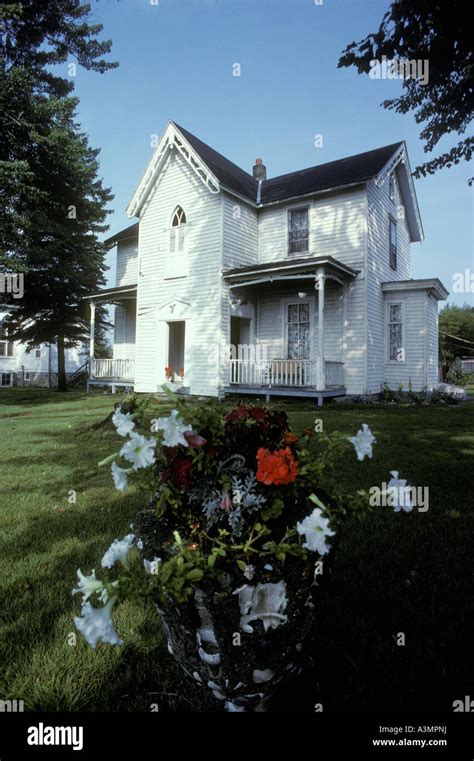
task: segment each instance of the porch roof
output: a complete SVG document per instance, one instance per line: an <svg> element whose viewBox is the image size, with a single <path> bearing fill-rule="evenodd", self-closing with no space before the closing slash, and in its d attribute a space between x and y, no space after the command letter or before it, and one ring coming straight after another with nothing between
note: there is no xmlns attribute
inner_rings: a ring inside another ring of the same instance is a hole
<svg viewBox="0 0 474 761"><path fill-rule="evenodd" d="M265 282L310 278L316 278L319 267L324 267L326 275L340 281L345 282L356 277L358 271L332 257L308 257L282 260L275 262L231 269L223 272L223 277L229 282L230 288L255 284Z"/></svg>
<svg viewBox="0 0 474 761"><path fill-rule="evenodd" d="M398 292L410 290L427 290L438 300L446 300L449 295L449 292L441 281L437 278L433 278L431 279L416 279L396 281L386 281L381 283L382 291L387 293L394 292Z"/></svg>
<svg viewBox="0 0 474 761"><path fill-rule="evenodd" d="M118 286L101 290L90 294L84 298L90 301L102 301L106 302L125 299L131 299L136 298L137 292L137 284L131 284L133 285Z"/></svg>

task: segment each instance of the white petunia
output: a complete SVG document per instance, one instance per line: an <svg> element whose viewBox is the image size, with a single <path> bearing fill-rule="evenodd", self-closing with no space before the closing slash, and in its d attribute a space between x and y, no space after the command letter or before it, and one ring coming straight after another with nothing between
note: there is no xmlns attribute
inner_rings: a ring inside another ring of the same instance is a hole
<svg viewBox="0 0 474 761"><path fill-rule="evenodd" d="M121 562L126 567L128 567L127 558L129 552L133 544L135 538L135 534L128 534L122 540L115 539L103 556L101 563L102 567L111 569L116 562Z"/></svg>
<svg viewBox="0 0 474 761"><path fill-rule="evenodd" d="M114 413L112 417L112 421L116 428L117 432L120 436L124 437L128 435L134 430L135 424L132 419L130 413L122 413L118 407Z"/></svg>
<svg viewBox="0 0 474 761"><path fill-rule="evenodd" d="M329 522L328 518L324 517L322 510L316 507L311 514L305 518L302 522L298 522L296 528L298 533L305 536L306 541L303 543L303 547L311 551L315 551L322 555L328 554L330 546L326 544L326 537L332 536L336 533L329 528Z"/></svg>
<svg viewBox="0 0 474 761"><path fill-rule="evenodd" d="M361 428L357 433L355 437L348 437L348 439L353 445L357 455L357 460L362 461L367 455L370 459L373 456L372 447L376 440L367 424L364 423Z"/></svg>
<svg viewBox="0 0 474 761"><path fill-rule="evenodd" d="M144 559L144 565L146 572L152 575L157 575L158 573L159 566L161 562L161 558L156 557L151 561Z"/></svg>
<svg viewBox="0 0 474 761"><path fill-rule="evenodd" d="M172 410L170 415L166 417L162 417L152 420L151 431L154 432L163 431L163 442L166 447L175 447L179 445L188 447L189 445L184 435L185 432L192 432L192 425L186 424L180 416L178 410Z"/></svg>
<svg viewBox="0 0 474 761"><path fill-rule="evenodd" d="M95 570L92 570L91 575L87 576L82 573L80 569L77 569L77 574L79 582L77 587L72 590L72 594L81 593L83 596L83 603L85 603L91 595L104 589L102 581L96 579Z"/></svg>
<svg viewBox="0 0 474 761"><path fill-rule="evenodd" d="M116 631L111 615L112 610L117 598L113 596L103 608L93 608L89 602L84 603L81 612L81 617L74 617L74 622L76 627L82 634L90 646L95 649L98 641L113 645L123 644Z"/></svg>
<svg viewBox="0 0 474 761"><path fill-rule="evenodd" d="M390 471L392 477L387 486L387 494L391 496L391 506L393 506L395 512L402 510L406 512L412 512L413 506L411 499L411 487L407 485L407 479L398 479L399 473L398 471Z"/></svg>
<svg viewBox="0 0 474 761"><path fill-rule="evenodd" d="M111 468L114 484L116 489L123 492L128 489L128 480L127 475L129 471L120 467L113 461Z"/></svg>
<svg viewBox="0 0 474 761"><path fill-rule="evenodd" d="M120 451L120 455L132 463L133 469L137 470L141 468L147 468L155 462L155 458L154 449L157 443L155 439L149 439L139 434L133 433L128 441L125 443Z"/></svg>

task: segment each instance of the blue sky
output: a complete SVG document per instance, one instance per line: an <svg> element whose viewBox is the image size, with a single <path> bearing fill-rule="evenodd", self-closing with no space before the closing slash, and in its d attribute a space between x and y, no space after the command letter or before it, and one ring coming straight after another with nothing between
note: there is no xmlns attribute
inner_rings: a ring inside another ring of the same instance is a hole
<svg viewBox="0 0 474 761"><path fill-rule="evenodd" d="M120 63L119 68L102 75L78 69L75 81L79 100L78 119L94 147L101 147L101 173L115 195L110 233L131 224L124 210L152 153L151 136L162 132L168 120L173 119L250 173L255 157L262 156L269 177L330 161L404 139L407 143L412 167L426 159L419 137L420 128L412 115L401 116L381 108L380 102L401 93L401 81L373 80L350 69L337 69L337 63L344 46L376 30L389 3L384 0L324 0L321 6L310 0L160 0L156 5L147 0L90 0L93 20L104 24L103 38L113 39L112 59ZM413 244L413 278L439 276L451 292L453 274L469 268L474 273L472 191L466 183L473 170L466 163L415 182L426 236L423 244ZM473 294L451 294L450 301L460 303L473 299ZM444 150L456 141L445 138L437 147ZM315 134L323 135L323 148L315 148ZM235 62L241 65L241 77L232 76ZM113 263L108 276L113 284Z"/></svg>

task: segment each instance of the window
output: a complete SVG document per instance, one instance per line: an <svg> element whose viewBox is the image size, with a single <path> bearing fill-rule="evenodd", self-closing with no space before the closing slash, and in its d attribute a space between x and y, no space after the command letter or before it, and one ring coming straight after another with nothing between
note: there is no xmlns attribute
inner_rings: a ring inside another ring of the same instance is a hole
<svg viewBox="0 0 474 761"><path fill-rule="evenodd" d="M310 359L310 312L309 303L298 303L287 305L287 355L288 359Z"/></svg>
<svg viewBox="0 0 474 761"><path fill-rule="evenodd" d="M288 213L288 254L294 254L307 253L309 249L308 207L290 209Z"/></svg>
<svg viewBox="0 0 474 761"><path fill-rule="evenodd" d="M40 358L41 356L41 349L36 349L35 352L35 356L36 358Z"/></svg>
<svg viewBox="0 0 474 761"><path fill-rule="evenodd" d="M179 205L174 212L172 217L170 235L170 253L172 254L182 252L184 251L184 226L186 223L186 217L183 209Z"/></svg>
<svg viewBox="0 0 474 761"><path fill-rule="evenodd" d="M388 314L388 338L389 342L388 351L388 357L390 361L404 361L403 336L403 328L402 307L402 303L388 304L389 313Z"/></svg>
<svg viewBox="0 0 474 761"><path fill-rule="evenodd" d="M30 372L25 372L24 375L24 381L30 381Z"/></svg>
<svg viewBox="0 0 474 761"><path fill-rule="evenodd" d="M397 224L395 220L390 216L389 225L389 253L390 267L395 270L397 269Z"/></svg>
<svg viewBox="0 0 474 761"><path fill-rule="evenodd" d="M8 334L8 330L0 320L0 357L13 357L13 342L7 340Z"/></svg>
<svg viewBox="0 0 474 761"><path fill-rule="evenodd" d="M11 387L13 384L13 377L11 373L1 373L1 386L4 387Z"/></svg>
<svg viewBox="0 0 474 761"><path fill-rule="evenodd" d="M185 231L187 222L185 213L181 206L177 206L171 217L171 222L169 232L169 250L166 265L165 277L171 278L176 277L182 277L186 275Z"/></svg>
<svg viewBox="0 0 474 761"><path fill-rule="evenodd" d="M391 172L389 179L389 197L391 201L395 201L395 174Z"/></svg>

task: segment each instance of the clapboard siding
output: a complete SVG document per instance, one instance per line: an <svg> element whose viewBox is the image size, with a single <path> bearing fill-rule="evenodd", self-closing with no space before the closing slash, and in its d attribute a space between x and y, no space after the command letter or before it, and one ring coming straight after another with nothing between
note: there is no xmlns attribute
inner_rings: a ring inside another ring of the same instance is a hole
<svg viewBox="0 0 474 761"><path fill-rule="evenodd" d="M294 303L309 302L312 310L312 359L316 359L318 336L318 294L309 290L306 298L299 299L297 290L286 288L270 287L259 291L257 311L257 343L268 348L266 355L268 359L285 358L285 305L288 300ZM325 358L343 362L343 324L342 291L341 287L331 284L326 287L325 298L324 323L325 328L324 343L324 350Z"/></svg>
<svg viewBox="0 0 474 761"><path fill-rule="evenodd" d="M259 264L292 258L288 256L288 209L294 207L308 205L310 210L309 218L310 232L309 254L313 256L331 256L351 266L358 268L364 265L365 251L365 195L363 189L350 192L335 194L321 198L310 199L297 204L281 205L260 210L259 219Z"/></svg>
<svg viewBox="0 0 474 761"><path fill-rule="evenodd" d="M135 359L136 321L136 301L128 301L115 307L114 334L113 359Z"/></svg>
<svg viewBox="0 0 474 761"><path fill-rule="evenodd" d="M310 239L310 256L331 256L359 271L357 276L348 289L344 309L341 300L331 304L332 293L330 280L326 280L326 290L331 308L326 308L325 330L327 334L324 351L336 354L326 358L336 359L340 356L345 357L345 374L347 393L360 394L365 391L365 362L366 328L365 314L366 292L365 274L366 258L366 198L364 189L356 189L352 191L319 197L300 204L283 205L259 211L259 263L290 259L287 254L288 236L287 231L288 209L299 205L309 205ZM341 334L336 336L336 325L340 319ZM340 299L340 287L334 291L334 298Z"/></svg>
<svg viewBox="0 0 474 761"><path fill-rule="evenodd" d="M138 247L136 239L120 241L117 243L116 278L116 286L132 285L137 283L138 273Z"/></svg>
<svg viewBox="0 0 474 761"><path fill-rule="evenodd" d="M164 366L167 361L165 314L159 307L174 299L179 299L186 324L186 380L193 394L216 395L218 384L218 364L209 358L219 339L220 311L220 280L222 237L222 209L220 196L209 192L181 156L175 152L169 158L148 198L140 219L138 298L136 371L136 390L141 391L155 391L164 380ZM166 279L169 228L172 212L179 203L187 214L186 239L187 277ZM169 320L175 317L169 309Z"/></svg>
<svg viewBox="0 0 474 761"><path fill-rule="evenodd" d="M381 287L381 282L410 279L411 273L410 237L405 219L397 217L397 210L403 207L398 182L395 183L395 196L393 202L389 196L389 184L388 179L379 187L374 181L370 181L367 186L368 218L368 290L367 309L368 331L367 374L368 392L379 393L384 373L384 334L385 328L384 297ZM396 271L390 267L389 254L389 221L391 216L397 220L398 251Z"/></svg>
<svg viewBox="0 0 474 761"><path fill-rule="evenodd" d="M255 264L258 260L258 214L256 210L225 193L223 194L224 214L223 260L224 269L228 269Z"/></svg>
<svg viewBox="0 0 474 761"><path fill-rule="evenodd" d="M404 390L421 391L427 384L426 365L427 337L426 324L427 306L428 302L426 290L418 290L396 293L385 294L384 325L387 325L387 306L391 303L401 303L403 307L403 314L404 326L403 331L404 339L405 361L388 361L388 328L384 328L384 373L383 380L390 388L395 390L402 386Z"/></svg>

